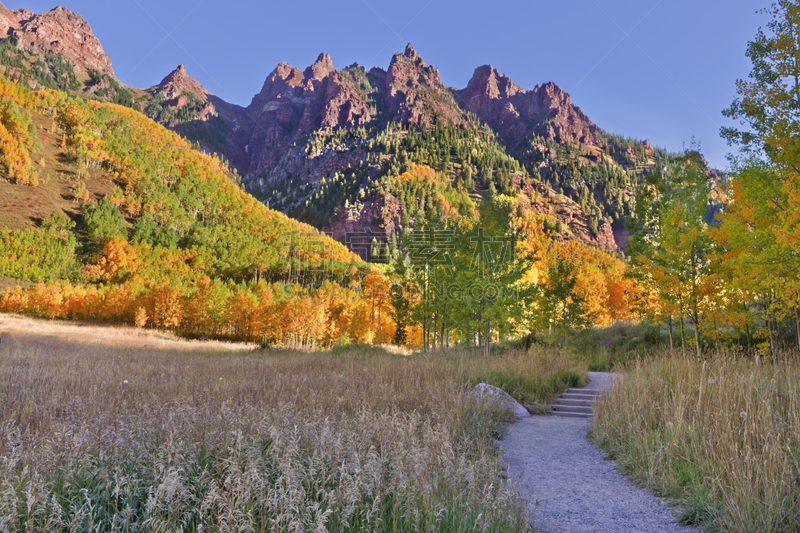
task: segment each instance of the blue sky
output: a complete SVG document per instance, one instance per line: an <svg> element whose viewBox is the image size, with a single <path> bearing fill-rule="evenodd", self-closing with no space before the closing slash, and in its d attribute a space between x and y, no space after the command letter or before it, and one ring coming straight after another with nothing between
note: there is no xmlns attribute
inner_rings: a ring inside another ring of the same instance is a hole
<svg viewBox="0 0 800 533"><path fill-rule="evenodd" d="M657 145L678 151L695 136L712 165L726 168L725 154L731 150L719 136L719 127L732 124L720 114L735 97L735 80L750 73L745 45L768 20L767 16L755 13L769 1L709 0L495 0L488 2L440 0L318 0L299 2L250 2L231 0L61 0L64 6L85 17L111 57L118 77L130 86L147 87L157 83L180 63L208 89L225 100L246 106L278 63L284 60L304 70L322 52L330 53L338 69L354 63L387 68L392 55L410 42L428 63L439 68L444 84L464 88L477 65L492 64L527 90L550 80L561 86L596 124L607 131L650 140ZM5 6L40 12L56 7L52 0L34 0L22 2L6 1Z"/></svg>

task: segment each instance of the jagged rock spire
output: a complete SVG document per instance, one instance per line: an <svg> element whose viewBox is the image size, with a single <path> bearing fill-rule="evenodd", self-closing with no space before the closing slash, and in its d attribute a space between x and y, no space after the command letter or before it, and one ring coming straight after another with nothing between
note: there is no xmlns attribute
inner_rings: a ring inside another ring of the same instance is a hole
<svg viewBox="0 0 800 533"><path fill-rule="evenodd" d="M314 64L307 68L303 75L308 79L321 80L325 78L336 71L331 58L330 54L321 53Z"/></svg>

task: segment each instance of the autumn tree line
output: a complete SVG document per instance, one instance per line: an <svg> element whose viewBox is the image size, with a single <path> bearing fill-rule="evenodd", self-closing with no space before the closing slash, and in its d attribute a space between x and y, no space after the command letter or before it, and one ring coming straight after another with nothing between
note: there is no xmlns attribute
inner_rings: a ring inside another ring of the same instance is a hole
<svg viewBox="0 0 800 533"><path fill-rule="evenodd" d="M748 79L736 81L738 96L724 114L739 121L745 128L723 128L721 134L737 151L729 157L732 169L730 177L719 179L694 147L660 168L639 185L636 213L632 220L633 239L628 251L632 259L632 271L649 297L643 308L652 316L663 320L669 332L671 346L701 352L703 348L723 344L742 346L773 356L784 350L800 349L800 158L800 66L795 59L800 53L800 2L783 0L762 11L772 19L748 46L747 55L754 65Z"/></svg>

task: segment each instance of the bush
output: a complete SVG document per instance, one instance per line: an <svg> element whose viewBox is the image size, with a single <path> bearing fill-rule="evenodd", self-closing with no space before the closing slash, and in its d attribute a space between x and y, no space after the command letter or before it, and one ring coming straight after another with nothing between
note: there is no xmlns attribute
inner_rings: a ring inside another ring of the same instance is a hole
<svg viewBox="0 0 800 533"><path fill-rule="evenodd" d="M119 237L127 241L127 231L124 224L124 219L118 209L108 198L104 197L98 201L84 204L81 209L86 235L86 243L90 251L97 251L112 237Z"/></svg>
<svg viewBox="0 0 800 533"><path fill-rule="evenodd" d="M77 243L73 235L69 233L65 234L56 229L32 229L13 231L4 229L0 231L0 275L36 283L46 283L74 277L78 269L75 252Z"/></svg>
<svg viewBox="0 0 800 533"><path fill-rule="evenodd" d="M620 323L607 328L597 329L588 329L581 332L573 338L570 349L587 363L590 371L604 372L613 370L617 367L625 364L640 356L662 348L668 342L656 326L651 324L630 324Z"/></svg>

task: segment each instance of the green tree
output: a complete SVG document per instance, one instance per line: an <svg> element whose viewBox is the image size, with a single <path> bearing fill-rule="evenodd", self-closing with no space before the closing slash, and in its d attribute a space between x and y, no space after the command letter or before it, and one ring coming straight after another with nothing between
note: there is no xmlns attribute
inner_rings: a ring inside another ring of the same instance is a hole
<svg viewBox="0 0 800 533"><path fill-rule="evenodd" d="M745 128L722 128L721 133L739 152L730 157L733 174L726 191L730 200L721 216L722 226L715 236L725 248L726 273L734 288L754 300L760 301L769 335L771 348L775 353L775 319L779 316L793 316L800 347L800 284L797 280L797 272L800 267L800 150L797 140L800 136L800 14L799 0L780 0L761 12L772 17L765 29L760 28L754 40L748 43L747 55L753 65L747 80L737 80L737 96L731 106L723 112L726 116L738 120Z"/></svg>
<svg viewBox="0 0 800 533"><path fill-rule="evenodd" d="M396 282L391 285L390 292L390 300L392 307L391 316L396 325L393 343L397 345L405 345L407 341L408 328L411 326L411 304L410 297L414 290L408 276L408 265L406 260L396 260L393 265L396 275Z"/></svg>
<svg viewBox="0 0 800 533"><path fill-rule="evenodd" d="M462 339L471 344L476 341L485 354L489 353L492 339L495 335L500 339L507 338L521 328L522 309L527 301L526 290L518 284L526 267L516 252L517 233L510 226L510 217L513 207L513 199L499 195L484 203L479 220L469 228L457 229L454 235L452 255L452 266L447 285L450 289L451 321L458 329Z"/></svg>
<svg viewBox="0 0 800 533"><path fill-rule="evenodd" d="M43 229L52 231L64 237L66 237L75 226L75 223L70 219L60 210L54 210L47 219L42 222L42 227Z"/></svg>
<svg viewBox="0 0 800 533"><path fill-rule="evenodd" d="M636 209L629 222L630 240L628 250L634 265L639 268L645 278L652 280L670 317L670 303L677 301L682 320L686 311L694 325L696 349L699 355L702 349L701 328L709 302L714 301L715 275L712 259L718 252L715 241L708 235L709 204L711 193L711 184L706 163L697 151L690 150L664 169L659 169L640 185Z"/></svg>
<svg viewBox="0 0 800 533"><path fill-rule="evenodd" d="M781 0L760 11L773 17L767 25L767 32L760 28L754 40L748 43L746 55L751 60L753 67L747 80L738 79L736 83L738 96L727 110L723 111L724 115L743 122L749 129L721 128L721 135L745 153L764 155L774 162L788 162L797 158L799 149L795 147L787 152L786 148L792 148L790 139L800 137L800 24L800 2L796 0Z"/></svg>
<svg viewBox="0 0 800 533"><path fill-rule="evenodd" d="M89 252L97 252L110 238L115 236L127 240L127 231L124 224L124 219L118 209L107 198L103 198L98 201L87 203L83 205L81 209L86 235L86 244Z"/></svg>

